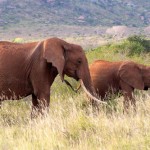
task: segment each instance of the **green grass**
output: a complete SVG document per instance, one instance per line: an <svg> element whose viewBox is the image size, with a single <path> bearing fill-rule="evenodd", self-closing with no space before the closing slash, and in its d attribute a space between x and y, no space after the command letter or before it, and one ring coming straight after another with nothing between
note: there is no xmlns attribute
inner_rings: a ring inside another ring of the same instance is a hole
<svg viewBox="0 0 150 150"><path fill-rule="evenodd" d="M3 150L9 149L14 150L58 150L124 150L131 150L150 149L150 97L148 92L136 92L137 108L137 114L134 114L131 109L129 114L123 114L123 97L115 97L109 107L107 106L99 105L100 111L94 110L88 102L85 94L81 91L77 94L73 92L57 77L52 87L51 94L51 98L50 111L47 117L42 119L38 118L34 120L30 120L31 104L31 97L18 101L5 101L2 103L2 107L0 111L0 149ZM116 53L113 49L107 48L111 45L107 45L96 49L87 51L86 53L89 63L91 63L97 59L103 59L112 61L131 60L144 64L150 64L149 54L134 55L129 57L124 53ZM72 79L68 79L75 87L79 84Z"/></svg>

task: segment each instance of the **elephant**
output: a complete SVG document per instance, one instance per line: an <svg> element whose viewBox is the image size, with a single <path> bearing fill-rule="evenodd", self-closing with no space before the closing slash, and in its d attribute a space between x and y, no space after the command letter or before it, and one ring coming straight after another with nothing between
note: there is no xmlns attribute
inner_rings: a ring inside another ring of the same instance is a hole
<svg viewBox="0 0 150 150"><path fill-rule="evenodd" d="M134 111L136 111L136 102L132 94L133 94L134 89L143 90L148 90L148 89L150 86L150 67L130 61L111 62L103 60L95 60L89 67L90 73L92 81L92 83L95 89L97 94L102 100L106 100L109 92L110 95L112 92L117 93L120 91L123 94L124 98L123 105L124 103L124 111L127 112L129 112L128 111L130 104L133 106Z"/></svg>
<svg viewBox="0 0 150 150"><path fill-rule="evenodd" d="M5 41L0 41L0 103L4 100L18 100L32 94L32 106L31 117L36 116L34 112L37 114L43 114L43 110L48 110L50 102L50 88L54 81L55 77L59 74L60 77L63 83L64 77L66 75L73 78L78 81L79 80L83 82L84 88L86 88L89 93L88 94L97 101L99 101L94 94L94 88L92 87L90 74L89 71L88 62L84 52L81 46L74 44L69 43L63 40L56 37L52 37L54 38L49 38L39 42L23 43L16 43Z"/></svg>

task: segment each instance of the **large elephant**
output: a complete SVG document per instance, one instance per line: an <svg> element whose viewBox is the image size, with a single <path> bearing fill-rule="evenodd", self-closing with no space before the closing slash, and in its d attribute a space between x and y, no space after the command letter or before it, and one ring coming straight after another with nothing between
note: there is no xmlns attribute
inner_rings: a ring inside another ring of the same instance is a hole
<svg viewBox="0 0 150 150"><path fill-rule="evenodd" d="M129 106L130 102L129 104L130 101L133 106L135 110L136 108L136 103L134 98L133 97L132 93L134 90L135 89L144 90L148 90L148 89L150 86L150 67L135 63L136 62L128 61L112 62L101 60L97 60L91 64L89 68L93 85L98 95L103 99L107 98L107 95L108 93L117 92L121 91L124 97L124 107L125 111L128 111Z"/></svg>
<svg viewBox="0 0 150 150"><path fill-rule="evenodd" d="M89 71L88 64L86 57L82 48L78 45L68 43L58 38L51 38L40 42L36 42L20 44L3 41L0 42L0 101L8 99L14 100L22 98L27 96L31 94L32 96L32 111L31 115L34 116L33 111L38 109L38 112L42 113L42 110L49 107L50 99L50 88L57 74L59 74L62 81L64 80L64 76L65 74L70 77L72 77L77 80L81 79L84 85L91 95L94 96L94 91L91 84L91 80Z"/></svg>

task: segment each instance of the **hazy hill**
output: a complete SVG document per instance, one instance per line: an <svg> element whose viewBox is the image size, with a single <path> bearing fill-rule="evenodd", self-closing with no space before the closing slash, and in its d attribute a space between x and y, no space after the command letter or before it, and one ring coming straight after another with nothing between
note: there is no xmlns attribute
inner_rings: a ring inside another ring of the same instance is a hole
<svg viewBox="0 0 150 150"><path fill-rule="evenodd" d="M39 24L50 24L63 25L61 24L68 25L86 25L91 26L100 25L104 26L123 25L138 27L143 26L147 26L150 22L150 0L21 0L23 1L17 0L0 0L0 26L8 26L10 23L15 25L20 23Z"/></svg>

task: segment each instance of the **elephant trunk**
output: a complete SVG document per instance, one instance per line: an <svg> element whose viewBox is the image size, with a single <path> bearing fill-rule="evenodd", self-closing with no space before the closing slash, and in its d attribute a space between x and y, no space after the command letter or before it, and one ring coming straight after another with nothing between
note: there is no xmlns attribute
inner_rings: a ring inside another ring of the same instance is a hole
<svg viewBox="0 0 150 150"><path fill-rule="evenodd" d="M90 75L89 68L88 67L84 67L84 69L80 69L83 71L81 72L79 72L80 83L83 89L90 99L91 99L92 103L96 103L94 102L99 103L105 103L106 105L106 102L104 102L98 99L95 92L94 87L93 88L92 83Z"/></svg>
<svg viewBox="0 0 150 150"><path fill-rule="evenodd" d="M73 91L77 93L80 88L82 87L84 91L92 101L93 103L97 102L95 103L101 103L105 104L107 103L100 100L94 95L96 93L92 92L95 90L91 90L91 92L88 91L83 82L81 78L80 81L80 85L76 88L78 89L74 89L70 83L66 80L64 78L64 81Z"/></svg>

